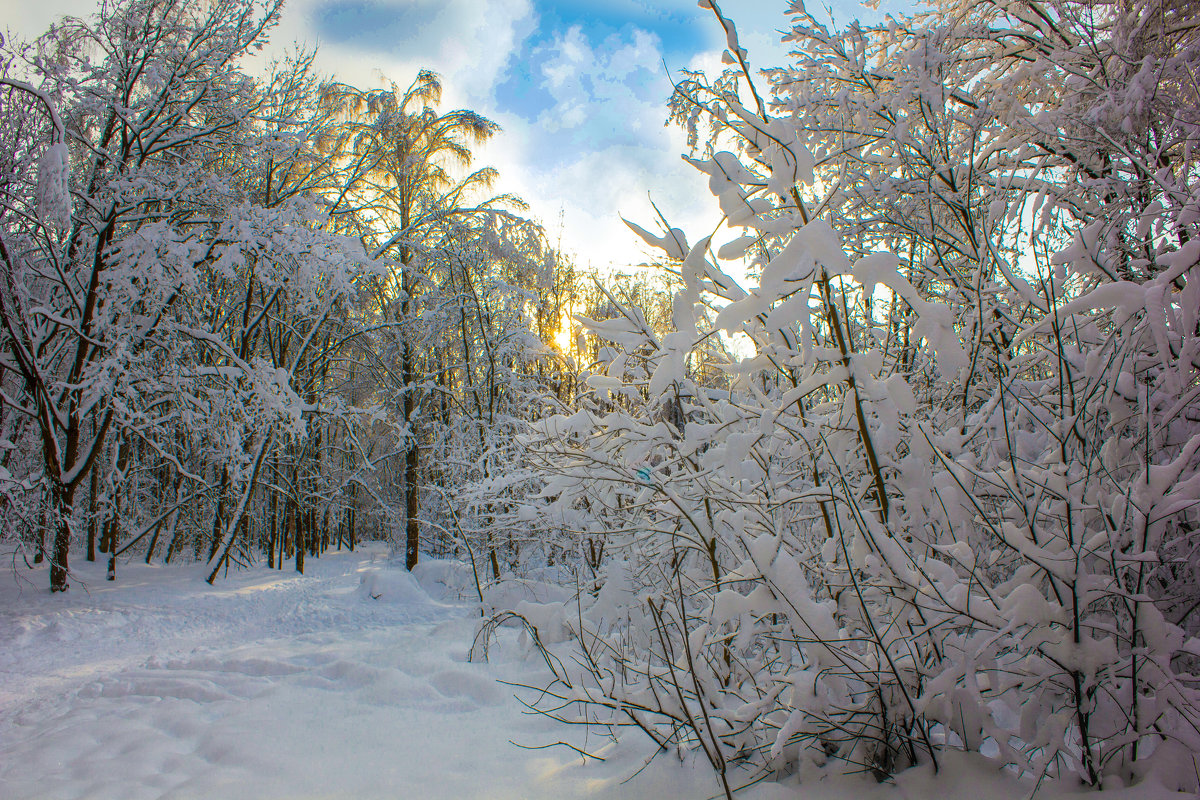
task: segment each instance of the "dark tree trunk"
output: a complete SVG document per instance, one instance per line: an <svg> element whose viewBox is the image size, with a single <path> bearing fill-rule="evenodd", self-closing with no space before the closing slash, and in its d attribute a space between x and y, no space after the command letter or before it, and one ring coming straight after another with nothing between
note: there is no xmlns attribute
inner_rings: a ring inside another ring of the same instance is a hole
<svg viewBox="0 0 1200 800"><path fill-rule="evenodd" d="M268 568L272 570L275 566L275 553L279 528L277 519L278 501L277 492L272 491L270 495L269 506L269 534L267 551L268 559Z"/></svg>
<svg viewBox="0 0 1200 800"><path fill-rule="evenodd" d="M330 517L329 505L326 505L322 515L321 530L321 553L327 552L329 545L329 515Z"/></svg>
<svg viewBox="0 0 1200 800"><path fill-rule="evenodd" d="M90 478L90 491L88 521L87 548L86 560L93 563L96 559L96 541L98 508L97 504L98 482L99 469L93 467Z"/></svg>
<svg viewBox="0 0 1200 800"><path fill-rule="evenodd" d="M208 558L210 562L215 558L220 547L223 534L223 526L226 509L226 494L229 482L229 475L228 468L224 467L222 472L218 496L218 503L213 522L213 533Z"/></svg>
<svg viewBox="0 0 1200 800"><path fill-rule="evenodd" d="M320 519L315 509L310 511L309 533L311 546L310 547L310 555L318 557L324 553L324 534L320 524Z"/></svg>
<svg viewBox="0 0 1200 800"><path fill-rule="evenodd" d="M350 502L346 510L346 522L349 548L352 553L356 546L356 504L358 492L357 488L357 484L352 484L350 488Z"/></svg>
<svg viewBox="0 0 1200 800"><path fill-rule="evenodd" d="M411 571L418 562L419 537L419 526L418 522L419 506L419 499L417 479L419 468L419 450L416 441L410 441L406 455L405 480L406 508L406 568Z"/></svg>
<svg viewBox="0 0 1200 800"><path fill-rule="evenodd" d="M405 491L406 525L405 559L407 569L411 571L418 561L419 539L419 497L418 476L420 463L419 440L417 433L416 374L415 354L408 333L403 336L401 352L403 389L403 407L407 438L405 460ZM412 257L407 248L401 247L401 262L404 266L401 278L402 297L401 316L405 323L416 310L414 301L418 282L410 270ZM409 208L401 208L401 228L407 228L409 221Z"/></svg>
<svg viewBox="0 0 1200 800"><path fill-rule="evenodd" d="M52 520L52 501L44 500L41 504L41 515L36 536L36 546L34 558L34 564L40 564L45 560L46 554L46 542L47 532Z"/></svg>
<svg viewBox="0 0 1200 800"><path fill-rule="evenodd" d="M291 507L291 523L293 531L293 545L295 552L295 568L298 573L303 574L304 568L305 547L302 514L293 500Z"/></svg>
<svg viewBox="0 0 1200 800"><path fill-rule="evenodd" d="M160 521L155 527L149 544L147 548L145 559L145 564L150 564L156 547L163 524L164 523Z"/></svg>
<svg viewBox="0 0 1200 800"><path fill-rule="evenodd" d="M415 373L411 347L406 341L403 348L403 367L405 388L404 409L408 437L405 461L406 537L406 568L411 571L417 565L419 545L419 493L418 478L420 461L419 444L416 428Z"/></svg>
<svg viewBox="0 0 1200 800"><path fill-rule="evenodd" d="M51 593L66 591L69 587L68 579L69 571L69 554L71 534L70 525L72 512L74 488L55 479L52 489L52 516L55 526L54 548L50 568Z"/></svg>
<svg viewBox="0 0 1200 800"><path fill-rule="evenodd" d="M101 549L109 555L108 561L107 580L115 582L115 559L118 548L121 506L119 493L114 499L114 504L112 514L106 522L104 535L101 540L105 546Z"/></svg>

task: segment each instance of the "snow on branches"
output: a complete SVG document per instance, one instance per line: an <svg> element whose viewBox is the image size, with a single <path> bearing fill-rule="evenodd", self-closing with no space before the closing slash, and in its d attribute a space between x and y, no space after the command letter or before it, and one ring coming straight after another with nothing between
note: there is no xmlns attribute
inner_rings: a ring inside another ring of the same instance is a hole
<svg viewBox="0 0 1200 800"><path fill-rule="evenodd" d="M39 220L45 225L64 232L70 224L71 210L69 153L66 144L62 142L55 142L48 147L42 157L39 165L36 206Z"/></svg>
<svg viewBox="0 0 1200 800"><path fill-rule="evenodd" d="M969 4L875 27L830 31L794 6L794 65L769 72L774 92L756 113L738 101L754 84L745 63L712 84L693 74L678 88L674 115L693 132L700 113L712 119L709 158L693 158L737 238L713 252L705 238L681 256L664 239L633 229L679 261L680 288L670 331L651 331L633 307L588 325L608 342L578 408L536 425L529 445L548 469L540 513L568 524L581 552L579 595L554 616L574 648L537 704L562 719L638 728L665 749L701 754L731 789L765 775L828 767L886 775L952 748L979 752L1034 778L1075 776L1094 787L1152 778L1170 788L1197 791L1193 755L1200 747L1199 638L1200 408L1200 202L1193 165L1195 98L1164 82L1181 107L1170 110L1147 97L1144 86L1195 69L1199 28L1172 5L1153 2L1102 6ZM747 337L752 354L726 359L710 343L726 332ZM744 288L730 276L740 259L756 283ZM1146 38L1152 21L1173 31L1169 41Z"/></svg>

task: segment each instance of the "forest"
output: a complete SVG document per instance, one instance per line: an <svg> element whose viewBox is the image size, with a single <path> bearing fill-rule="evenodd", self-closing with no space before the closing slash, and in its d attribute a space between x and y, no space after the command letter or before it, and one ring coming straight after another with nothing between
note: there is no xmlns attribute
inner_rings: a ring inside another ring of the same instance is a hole
<svg viewBox="0 0 1200 800"><path fill-rule="evenodd" d="M722 72L680 71L662 117L687 133L686 160L706 179L720 227L686 232L666 217L626 222L647 248L647 263L619 274L583 269L474 156L501 129L479 112L444 107L442 77L426 70L383 88L357 88L320 73L312 50L296 49L266 66L254 57L285 12L281 0L115 0L85 19L65 18L38 39L0 44L0 547L6 567L67 602L80 564L100 561L114 583L135 565L200 565L213 590L251 568L302 574L329 555L383 542L400 569L455 561L470 573L475 659L514 626L545 670L520 690L530 710L604 738L644 737L657 753L702 764L728 799L757 782L855 771L881 781L966 751L1037 783L1069 780L1097 790L1143 785L1200 792L1200 48L1200 14L1190 0L943 0L877 25L828 26L793 0L786 26L787 63L752 69L731 14L711 0L698 3L726 42ZM553 587L526 597L512 586Z"/></svg>

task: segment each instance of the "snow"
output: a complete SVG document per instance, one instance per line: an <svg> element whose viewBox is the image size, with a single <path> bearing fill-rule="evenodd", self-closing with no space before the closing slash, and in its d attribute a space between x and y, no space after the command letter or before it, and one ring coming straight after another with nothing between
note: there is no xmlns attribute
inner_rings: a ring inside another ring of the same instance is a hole
<svg viewBox="0 0 1200 800"><path fill-rule="evenodd" d="M50 145L42 156L39 167L37 194L37 214L44 224L56 227L60 230L65 230L70 224L71 211L69 151L65 143L57 142Z"/></svg>
<svg viewBox="0 0 1200 800"><path fill-rule="evenodd" d="M104 582L104 562L77 565L70 594L49 596L41 571L18 566L0 579L0 797L7 800L73 798L475 798L707 798L719 792L706 764L663 755L641 770L651 752L641 738L630 734L616 747L604 738L524 711L509 683L536 683L546 677L517 629L500 628L486 664L465 660L479 619L468 568L450 561L431 561L413 576L389 560L379 545L310 560L308 575L258 568L230 575L209 588L204 564L171 567L121 564L117 583ZM883 786L864 776L809 782L760 783L737 794L751 800L803 797L905 800L938 795L986 800L1027 797L1030 790L979 758L950 758L940 777L916 769ZM1169 796L1149 786L1090 795L1135 800ZM604 762L585 760L566 747L538 748L563 741L604 757ZM1038 796L1060 796L1058 788Z"/></svg>
<svg viewBox="0 0 1200 800"><path fill-rule="evenodd" d="M477 608L449 595L446 563L418 572L428 585L420 584L377 547L308 560L308 575L257 568L205 585L205 565L157 567L122 563L116 584L104 581L104 562L76 564L71 593L51 597L41 570L5 570L0 583L0 795L4 800L74 798L436 798L707 797L717 791L706 765L686 766L661 758L627 784L619 783L641 767L649 751L635 739L607 761L586 763L566 747L526 751L509 742L537 747L565 740L591 753L607 742L526 712L505 682L537 682L540 660L527 658L516 629L501 629L485 664L466 661L478 619Z"/></svg>

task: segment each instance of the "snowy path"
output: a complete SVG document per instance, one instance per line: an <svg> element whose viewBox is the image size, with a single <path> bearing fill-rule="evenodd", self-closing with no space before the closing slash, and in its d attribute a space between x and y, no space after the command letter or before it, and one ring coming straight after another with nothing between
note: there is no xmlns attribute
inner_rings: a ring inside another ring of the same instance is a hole
<svg viewBox="0 0 1200 800"><path fill-rule="evenodd" d="M202 568L123 565L117 584L105 583L101 564L85 564L67 598L45 593L45 572L28 573L37 584L21 588L9 571L0 585L0 798L437 798L708 797L716 791L706 772L658 762L628 783L620 783L640 765L641 747L624 747L608 763L584 765L567 749L521 750L508 741L539 745L582 734L526 714L499 679L520 680L536 663L515 658L520 647L507 630L491 665L465 662L474 623L463 603L436 601L406 574L385 565L378 551L312 560L308 576L257 569L207 587Z"/></svg>

